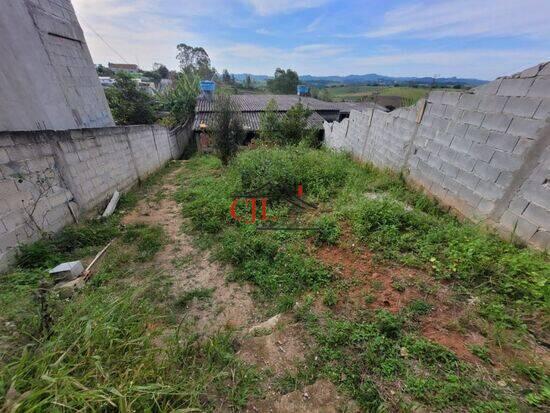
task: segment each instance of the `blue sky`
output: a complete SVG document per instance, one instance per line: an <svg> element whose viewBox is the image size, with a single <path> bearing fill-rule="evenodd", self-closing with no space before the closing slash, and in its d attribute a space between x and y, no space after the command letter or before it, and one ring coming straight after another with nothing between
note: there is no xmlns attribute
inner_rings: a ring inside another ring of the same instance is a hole
<svg viewBox="0 0 550 413"><path fill-rule="evenodd" d="M300 74L337 75L374 73L397 76L454 76L490 79L515 72L540 62L550 60L550 0L402 0L396 1L366 0L72 0L95 62L102 63L125 60L148 70L154 62L164 63L170 68L176 68L176 45L181 42L205 48L211 57L213 65L220 71L225 68L234 73L272 74L276 67L292 68Z"/></svg>

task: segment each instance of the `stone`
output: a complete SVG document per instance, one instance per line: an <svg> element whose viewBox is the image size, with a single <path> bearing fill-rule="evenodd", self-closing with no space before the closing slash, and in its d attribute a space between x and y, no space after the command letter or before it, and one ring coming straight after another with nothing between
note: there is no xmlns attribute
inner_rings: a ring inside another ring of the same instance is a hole
<svg viewBox="0 0 550 413"><path fill-rule="evenodd" d="M279 322L281 318L281 314L278 314L261 323L251 327L248 332L249 334L253 334L260 333L266 331L272 331L276 326Z"/></svg>

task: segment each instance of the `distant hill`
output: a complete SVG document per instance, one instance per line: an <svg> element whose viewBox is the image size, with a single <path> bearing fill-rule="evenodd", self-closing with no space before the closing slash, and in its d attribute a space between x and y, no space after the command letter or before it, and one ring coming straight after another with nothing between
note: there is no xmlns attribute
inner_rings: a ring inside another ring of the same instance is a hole
<svg viewBox="0 0 550 413"><path fill-rule="evenodd" d="M488 82L487 81L478 79L453 77L443 78L423 77L394 77L375 74L366 74L362 75L334 76L318 76L306 75L300 76L300 81L310 85L320 87L334 85L374 84L385 85L402 84L432 85L455 85L470 86L474 87ZM250 74L251 78L258 83L264 83L272 76L262 75L256 75ZM236 80L242 82L246 78L247 74L234 74Z"/></svg>

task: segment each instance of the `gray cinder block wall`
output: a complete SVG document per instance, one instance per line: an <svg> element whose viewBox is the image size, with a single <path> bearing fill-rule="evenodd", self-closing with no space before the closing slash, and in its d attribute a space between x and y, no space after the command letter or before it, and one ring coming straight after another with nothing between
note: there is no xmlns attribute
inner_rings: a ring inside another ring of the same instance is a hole
<svg viewBox="0 0 550 413"><path fill-rule="evenodd" d="M133 126L59 131L0 132L0 271L5 270L15 254L18 245L28 243L39 238L45 232L54 232L74 221L74 217L95 207L110 198L115 190L124 191L161 167L168 161L180 157L189 138L188 134L172 134L166 128L156 125Z"/></svg>
<svg viewBox="0 0 550 413"><path fill-rule="evenodd" d="M3 0L1 4L0 23L0 131L60 130L114 126L113 119L100 83L82 31L70 0Z"/></svg>
<svg viewBox="0 0 550 413"><path fill-rule="evenodd" d="M467 92L435 91L412 107L399 109L389 113L373 110L362 112L352 111L350 118L341 122L325 123L325 139L327 146L349 152L359 160L406 174L412 183L420 186L444 204L473 220L486 222L506 237L513 233L528 244L546 250L550 245L550 62L532 67L514 75L501 78Z"/></svg>

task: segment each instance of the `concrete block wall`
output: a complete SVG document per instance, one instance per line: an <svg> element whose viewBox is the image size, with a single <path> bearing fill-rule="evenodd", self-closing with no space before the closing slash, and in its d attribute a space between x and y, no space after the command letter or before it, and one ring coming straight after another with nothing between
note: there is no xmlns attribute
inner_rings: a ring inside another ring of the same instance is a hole
<svg viewBox="0 0 550 413"><path fill-rule="evenodd" d="M159 125L141 125L135 126L60 131L0 132L0 271L5 270L16 252L18 245L36 240L44 233L57 231L74 220L73 216L90 210L109 199L115 190L124 191L158 169L171 159L178 159L182 154L189 136L184 134L175 135Z"/></svg>
<svg viewBox="0 0 550 413"><path fill-rule="evenodd" d="M410 108L404 108L388 113L376 111L372 114L352 112L346 125L359 125L353 129L335 123L325 125L325 139L328 146L348 151L361 160L408 174L410 180L461 214L474 220L488 222L506 236L512 232L526 242L542 249L550 247L550 174L549 169L550 147L550 63L543 63L511 76L500 78L466 93L450 91L433 91L428 95L424 109L422 103ZM364 117L372 116L370 126L364 126ZM363 150L356 151L361 145L357 140L363 141Z"/></svg>

